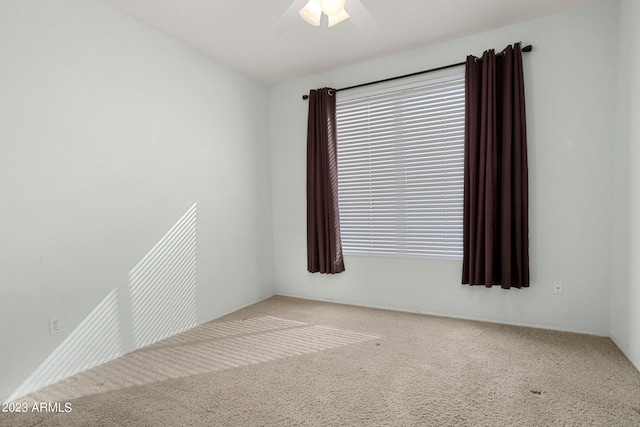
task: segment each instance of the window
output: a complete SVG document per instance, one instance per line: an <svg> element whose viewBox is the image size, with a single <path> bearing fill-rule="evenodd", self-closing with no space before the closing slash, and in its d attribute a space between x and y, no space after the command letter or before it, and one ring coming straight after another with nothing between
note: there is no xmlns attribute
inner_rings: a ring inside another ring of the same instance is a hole
<svg viewBox="0 0 640 427"><path fill-rule="evenodd" d="M337 103L338 164L340 221L343 250L345 254L435 257L461 259L462 254L463 176L464 150L464 75L457 75L389 88L365 95L339 95Z"/></svg>

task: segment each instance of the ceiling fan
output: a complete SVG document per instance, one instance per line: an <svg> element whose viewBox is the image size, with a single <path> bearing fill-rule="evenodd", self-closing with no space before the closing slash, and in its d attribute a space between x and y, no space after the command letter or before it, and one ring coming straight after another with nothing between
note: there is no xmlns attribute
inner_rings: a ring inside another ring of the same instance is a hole
<svg viewBox="0 0 640 427"><path fill-rule="evenodd" d="M302 19L311 25L317 27L321 26L326 17L327 27L332 27L348 20L354 24L363 35L368 36L373 34L379 30L379 26L373 17L369 12L362 4L360 0L295 0L283 14L268 33L277 34L282 33L289 24L296 19Z"/></svg>

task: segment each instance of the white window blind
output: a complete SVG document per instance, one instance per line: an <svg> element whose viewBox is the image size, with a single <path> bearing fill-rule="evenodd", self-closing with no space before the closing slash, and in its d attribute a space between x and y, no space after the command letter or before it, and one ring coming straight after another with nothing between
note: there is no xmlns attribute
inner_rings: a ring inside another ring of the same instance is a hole
<svg viewBox="0 0 640 427"><path fill-rule="evenodd" d="M464 156L464 75L457 74L437 81L424 81L410 86L391 88L384 92L337 100L338 167L340 222L344 254L416 256L462 259L463 168Z"/></svg>

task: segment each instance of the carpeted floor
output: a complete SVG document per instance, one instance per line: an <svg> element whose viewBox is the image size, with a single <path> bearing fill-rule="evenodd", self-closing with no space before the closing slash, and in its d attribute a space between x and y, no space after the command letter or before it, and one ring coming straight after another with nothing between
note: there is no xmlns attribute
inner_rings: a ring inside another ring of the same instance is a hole
<svg viewBox="0 0 640 427"><path fill-rule="evenodd" d="M18 401L30 407L27 413L18 414L0 413L0 426L581 426L640 426L640 374L608 338L363 308L280 297L274 297L45 388ZM54 413L31 410L42 402L60 402Z"/></svg>

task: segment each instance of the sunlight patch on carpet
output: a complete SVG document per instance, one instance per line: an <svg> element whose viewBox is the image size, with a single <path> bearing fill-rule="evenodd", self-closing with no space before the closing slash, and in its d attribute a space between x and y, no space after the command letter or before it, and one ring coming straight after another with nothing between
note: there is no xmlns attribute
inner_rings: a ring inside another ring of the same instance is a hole
<svg viewBox="0 0 640 427"><path fill-rule="evenodd" d="M126 355L118 359L59 382L29 395L23 400L30 401L66 401L84 396L102 393L120 389L244 366L313 353L382 338L381 336L362 333L327 326L311 325L301 322L269 316L241 320L208 323Z"/></svg>

